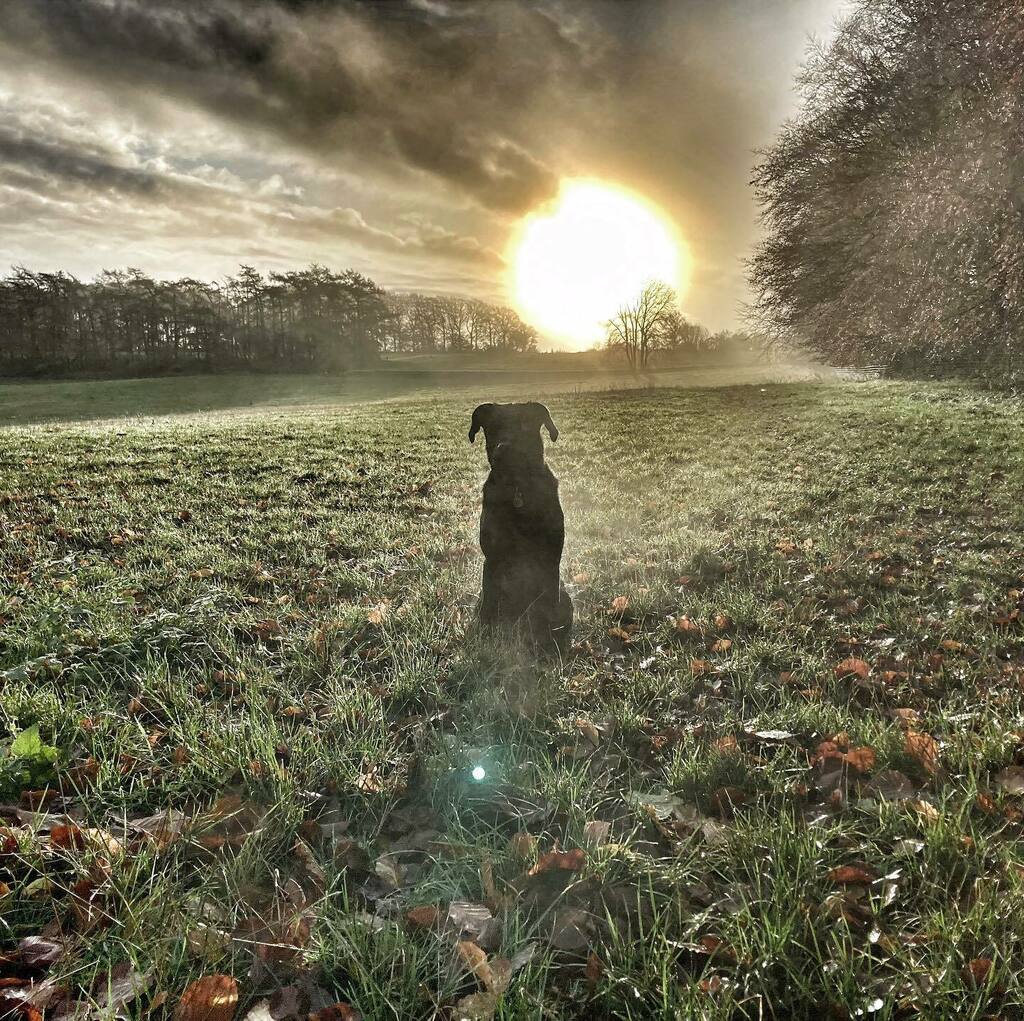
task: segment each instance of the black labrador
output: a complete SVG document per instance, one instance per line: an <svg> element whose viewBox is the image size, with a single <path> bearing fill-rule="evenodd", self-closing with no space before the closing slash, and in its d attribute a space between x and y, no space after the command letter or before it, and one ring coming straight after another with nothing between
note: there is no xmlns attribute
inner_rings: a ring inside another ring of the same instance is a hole
<svg viewBox="0 0 1024 1021"><path fill-rule="evenodd" d="M530 638L541 646L565 648L571 634L573 607L560 581L560 564L564 542L564 518L558 495L558 481L545 463L541 427L546 428L553 442L559 434L545 405L533 402L518 404L482 404L474 410L468 439L473 443L478 432L484 430L490 472L483 488L483 508L480 526L480 545L485 558L479 616L483 625L510 625L526 630Z"/></svg>

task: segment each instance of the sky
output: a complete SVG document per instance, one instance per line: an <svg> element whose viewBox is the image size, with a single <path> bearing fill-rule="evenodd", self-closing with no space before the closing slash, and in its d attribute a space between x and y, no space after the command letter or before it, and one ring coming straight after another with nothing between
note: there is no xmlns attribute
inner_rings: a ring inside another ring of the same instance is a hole
<svg viewBox="0 0 1024 1021"><path fill-rule="evenodd" d="M690 286L681 303L687 315L713 329L737 327L747 297L743 263L758 235L757 212L748 184L756 148L767 144L798 102L792 81L811 37L827 40L841 8L839 0L206 0L4 0L0 41L0 272L15 264L91 277L104 268L136 267L155 276L220 279L246 262L265 272L318 262L337 269L352 267L391 289L508 300L507 245L522 217L553 198L564 178L602 179L643 196L671 220L690 250Z"/></svg>

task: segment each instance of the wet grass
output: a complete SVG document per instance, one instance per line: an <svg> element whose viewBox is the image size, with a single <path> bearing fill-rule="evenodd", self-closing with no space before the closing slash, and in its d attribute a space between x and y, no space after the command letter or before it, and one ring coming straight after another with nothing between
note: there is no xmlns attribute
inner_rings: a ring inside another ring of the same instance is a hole
<svg viewBox="0 0 1024 1021"><path fill-rule="evenodd" d="M7 428L0 433L0 721L10 736L34 726L59 755L55 779L29 779L64 793L38 816L10 808L0 938L8 948L37 933L69 944L51 974L76 995L102 970L126 961L153 981L136 1010L207 972L235 974L243 1005L305 975L373 1020L469 1016L452 1008L480 985L460 964L450 929L419 928L406 914L416 906L483 903L498 921L482 941L490 954L534 953L485 1009L507 1018L970 1018L1020 1016L1024 869L1015 763L1024 760L1023 644L1016 613L1024 585L1024 456L1015 401L953 386L869 383L570 394L547 399L563 439L548 448L568 520L564 574L576 601L575 648L564 661L539 660L476 635L471 610L481 562L474 542L484 455L464 439L474 399L460 395L333 407L311 414L194 415L134 423ZM175 840L141 839L137 820L174 806L189 825ZM116 850L81 836L67 848L51 832L63 815L117 837ZM26 762L0 765L5 801L20 803ZM587 851L564 870L542 856L556 846Z"/></svg>

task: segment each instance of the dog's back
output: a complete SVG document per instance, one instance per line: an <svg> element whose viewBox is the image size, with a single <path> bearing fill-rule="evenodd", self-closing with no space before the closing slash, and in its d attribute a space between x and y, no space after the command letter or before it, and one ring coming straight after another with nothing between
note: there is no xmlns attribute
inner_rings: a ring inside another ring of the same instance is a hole
<svg viewBox="0 0 1024 1021"><path fill-rule="evenodd" d="M558 480L544 462L540 426L545 426L554 440L558 433L545 406L537 404L516 405L483 405L474 412L470 440L483 428L491 470L484 486L480 541L485 560L480 616L484 623L527 624L532 635L544 643L562 644L568 635L572 612L570 600L560 585L559 570L564 541L564 518L558 495Z"/></svg>

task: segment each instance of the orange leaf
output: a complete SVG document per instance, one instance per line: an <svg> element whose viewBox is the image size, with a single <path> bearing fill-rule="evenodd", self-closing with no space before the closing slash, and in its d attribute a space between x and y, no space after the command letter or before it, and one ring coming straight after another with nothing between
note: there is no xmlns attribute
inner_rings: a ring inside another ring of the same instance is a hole
<svg viewBox="0 0 1024 1021"><path fill-rule="evenodd" d="M614 598L612 601L609 613L622 615L629 606L629 596L621 595Z"/></svg>
<svg viewBox="0 0 1024 1021"><path fill-rule="evenodd" d="M232 977L222 974L213 974L199 979L187 987L175 1009L174 1015L175 1021L231 1021L236 1011L239 996L237 983Z"/></svg>
<svg viewBox="0 0 1024 1021"><path fill-rule="evenodd" d="M861 773L869 771L874 767L876 760L876 754L874 750L866 745L861 747L851 748L845 755L845 761L855 770Z"/></svg>
<svg viewBox="0 0 1024 1021"><path fill-rule="evenodd" d="M978 987L983 986L986 982L993 965L993 960L985 958L977 958L971 960L964 970L964 979L967 984L974 987Z"/></svg>
<svg viewBox="0 0 1024 1021"><path fill-rule="evenodd" d="M833 883L844 885L867 885L873 882L874 876L863 867L847 865L834 868L829 872L828 877Z"/></svg>
<svg viewBox="0 0 1024 1021"><path fill-rule="evenodd" d="M529 872L531 876L552 870L579 871L584 865L586 858L586 852L581 849L574 849L567 851L551 851L540 856L537 863Z"/></svg>
<svg viewBox="0 0 1024 1021"><path fill-rule="evenodd" d="M604 965L598 956L592 950L589 954L585 971L585 976L588 983L592 986L596 985L600 980L604 972Z"/></svg>
<svg viewBox="0 0 1024 1021"><path fill-rule="evenodd" d="M677 630L682 633L691 634L695 634L701 632L701 627L699 623L688 616L684 615L679 618L676 623Z"/></svg>
<svg viewBox="0 0 1024 1021"><path fill-rule="evenodd" d="M924 770L930 774L936 773L938 769L939 746L935 739L929 734L908 730L906 735L904 747L905 753L916 760Z"/></svg>
<svg viewBox="0 0 1024 1021"><path fill-rule="evenodd" d="M362 1015L347 1003L340 1002L308 1015L309 1021L362 1021Z"/></svg>
<svg viewBox="0 0 1024 1021"><path fill-rule="evenodd" d="M835 667L835 676L840 679L845 677L854 676L864 679L870 674L870 667L868 663L861 659L851 657L844 660Z"/></svg>
<svg viewBox="0 0 1024 1021"><path fill-rule="evenodd" d="M434 905L423 905L409 910L406 914L406 919L410 925L415 928L422 928L426 929L433 928L437 925L440 917L440 911L438 907Z"/></svg>

